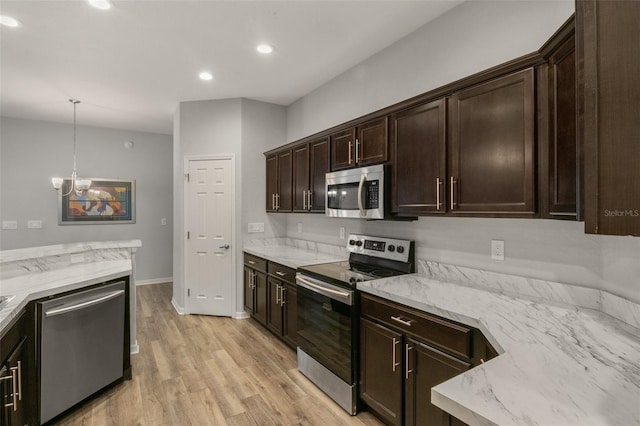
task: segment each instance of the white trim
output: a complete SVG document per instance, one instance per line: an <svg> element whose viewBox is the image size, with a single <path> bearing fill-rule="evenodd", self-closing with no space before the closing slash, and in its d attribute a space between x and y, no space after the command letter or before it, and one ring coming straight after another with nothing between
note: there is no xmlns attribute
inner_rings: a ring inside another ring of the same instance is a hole
<svg viewBox="0 0 640 426"><path fill-rule="evenodd" d="M246 319L250 318L250 316L246 311L242 311L240 312L236 312L233 318L236 319Z"/></svg>
<svg viewBox="0 0 640 426"><path fill-rule="evenodd" d="M159 278L143 280L136 280L136 286L150 285L154 284L169 283L173 282L173 277L166 277L162 278Z"/></svg>
<svg viewBox="0 0 640 426"><path fill-rule="evenodd" d="M130 353L133 354L138 354L139 352L139 346L136 339L136 342L132 344L131 343L130 349Z"/></svg>
<svg viewBox="0 0 640 426"><path fill-rule="evenodd" d="M171 302L172 305L176 311L179 315L185 315L185 311L184 308L180 307L175 299L175 298L172 297Z"/></svg>
<svg viewBox="0 0 640 426"><path fill-rule="evenodd" d="M183 177L187 175L189 168L189 161L195 161L218 160L231 160L232 173L231 174L231 185L232 189L231 198L231 269L231 279L232 283L236 283L236 243L237 239L236 234L236 169L235 154L219 154L215 155L185 155L183 158L183 169L182 173ZM189 299L187 292L188 288L187 277L187 256L188 252L187 247L188 203L188 180L183 178L183 239L182 262L182 276L184 308L180 309L175 304L174 307L181 315L190 314ZM237 292L236 285L234 285L231 297L231 312L235 309Z"/></svg>

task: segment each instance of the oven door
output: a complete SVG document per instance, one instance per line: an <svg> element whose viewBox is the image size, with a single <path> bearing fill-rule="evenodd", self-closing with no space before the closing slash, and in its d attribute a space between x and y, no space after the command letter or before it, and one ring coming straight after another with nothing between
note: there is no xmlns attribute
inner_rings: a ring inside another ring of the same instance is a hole
<svg viewBox="0 0 640 426"><path fill-rule="evenodd" d="M298 273L296 277L297 289L298 325L297 327L298 345L303 351L348 384L355 385L355 374L354 370L355 362L354 346L356 314L354 300L354 291L336 286Z"/></svg>

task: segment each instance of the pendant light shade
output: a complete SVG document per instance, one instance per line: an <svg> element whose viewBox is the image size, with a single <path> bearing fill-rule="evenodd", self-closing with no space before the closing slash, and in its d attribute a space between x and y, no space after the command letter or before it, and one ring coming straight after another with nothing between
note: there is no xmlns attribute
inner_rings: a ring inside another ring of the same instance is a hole
<svg viewBox="0 0 640 426"><path fill-rule="evenodd" d="M82 179L77 177L76 166L76 108L80 101L75 99L68 99L73 105L74 110L73 121L73 171L71 177L71 184L68 192L61 196L68 196L74 191L78 194L88 190L91 185L91 179ZM60 192L65 178L58 177L53 177L51 180L53 188Z"/></svg>

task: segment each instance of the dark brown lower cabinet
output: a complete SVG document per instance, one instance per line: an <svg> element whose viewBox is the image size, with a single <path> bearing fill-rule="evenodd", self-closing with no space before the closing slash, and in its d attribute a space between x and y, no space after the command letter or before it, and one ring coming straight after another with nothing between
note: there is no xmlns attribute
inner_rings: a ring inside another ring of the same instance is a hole
<svg viewBox="0 0 640 426"><path fill-rule="evenodd" d="M486 358L484 336L477 330L366 294L362 294L362 317L360 323L360 398L378 418L391 425L449 426L465 424L431 403L431 388L470 369L476 361L480 363L480 357Z"/></svg>
<svg viewBox="0 0 640 426"><path fill-rule="evenodd" d="M295 280L295 270L273 262L269 262L268 268L269 274L267 280L267 318L266 325L275 335L284 340L287 344L293 348L297 347L297 294Z"/></svg>
<svg viewBox="0 0 640 426"><path fill-rule="evenodd" d="M282 282L269 276L267 279L267 306L268 304L267 312L267 327L271 329L276 335L281 335L282 331L283 319L282 310L281 295L283 287Z"/></svg>
<svg viewBox="0 0 640 426"><path fill-rule="evenodd" d="M377 415L387 423L393 425L402 425L402 396L403 378L401 368L402 335L381 325L365 319L361 319L361 364L360 387L360 397Z"/></svg>
<svg viewBox="0 0 640 426"><path fill-rule="evenodd" d="M247 312L255 319L262 324L266 326L267 320L267 260L245 253L244 256L244 287L243 291L244 295L244 305Z"/></svg>

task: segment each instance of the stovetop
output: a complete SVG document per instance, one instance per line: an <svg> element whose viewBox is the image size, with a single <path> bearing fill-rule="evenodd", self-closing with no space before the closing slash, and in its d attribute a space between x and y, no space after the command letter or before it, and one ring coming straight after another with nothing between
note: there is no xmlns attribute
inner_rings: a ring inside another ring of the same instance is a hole
<svg viewBox="0 0 640 426"><path fill-rule="evenodd" d="M300 273L344 287L355 288L358 282L367 281L410 273L415 271L415 250L413 241L364 236L353 234L349 236L347 248L350 253L349 261L336 262L304 266L297 269Z"/></svg>

